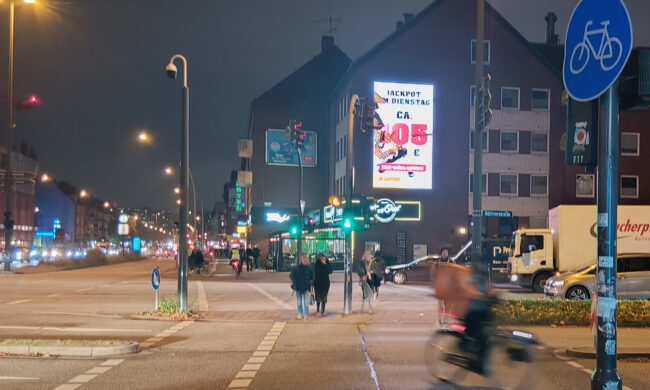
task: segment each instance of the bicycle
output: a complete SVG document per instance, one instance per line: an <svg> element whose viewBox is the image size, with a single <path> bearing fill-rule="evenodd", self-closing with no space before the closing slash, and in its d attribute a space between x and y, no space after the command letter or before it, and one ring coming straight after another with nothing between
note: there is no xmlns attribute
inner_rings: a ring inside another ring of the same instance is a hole
<svg viewBox="0 0 650 390"><path fill-rule="evenodd" d="M496 388L519 389L525 389L530 388L530 370L532 369L536 342L531 334L519 331L510 331L497 327L488 320L484 326L487 337L486 345L481 355L477 342L466 335L464 323L454 323L448 328L436 330L427 343L425 350L425 362L431 374L441 382L457 386L491 386Z"/></svg>
<svg viewBox="0 0 650 390"><path fill-rule="evenodd" d="M622 55L622 43L618 38L609 36L608 29L609 21L601 22L602 28L589 31L589 26L593 25L593 21L588 21L585 26L585 30L582 42L576 45L571 55L569 64L572 74L579 74L584 70L588 63L592 54L595 60L600 61L600 65L603 71L608 71L614 68L620 60ZM601 34L600 45L597 52L589 37L591 36ZM617 51L616 59L613 62L605 61L614 58Z"/></svg>

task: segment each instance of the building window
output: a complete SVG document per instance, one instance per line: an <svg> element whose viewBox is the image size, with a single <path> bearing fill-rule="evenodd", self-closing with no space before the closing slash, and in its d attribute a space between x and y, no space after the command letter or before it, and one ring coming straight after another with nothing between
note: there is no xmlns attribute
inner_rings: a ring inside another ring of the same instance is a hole
<svg viewBox="0 0 650 390"><path fill-rule="evenodd" d="M485 130L482 133L482 150L487 152L488 150L488 134ZM475 131L470 131L470 150L474 150L474 143Z"/></svg>
<svg viewBox="0 0 650 390"><path fill-rule="evenodd" d="M518 192L517 180L518 176L515 174L500 174L500 196L517 196Z"/></svg>
<svg viewBox="0 0 650 390"><path fill-rule="evenodd" d="M520 108L519 101L519 88L509 87L501 87L501 109L513 109L517 110Z"/></svg>
<svg viewBox="0 0 650 390"><path fill-rule="evenodd" d="M530 180L530 192L531 196L548 196L548 176L541 176L531 175Z"/></svg>
<svg viewBox="0 0 650 390"><path fill-rule="evenodd" d="M627 133L623 132L621 135L621 156L639 156L639 143L640 133Z"/></svg>
<svg viewBox="0 0 650 390"><path fill-rule="evenodd" d="M638 198L638 176L621 176L621 198Z"/></svg>
<svg viewBox="0 0 650 390"><path fill-rule="evenodd" d="M476 88L473 84L471 87L470 85L470 107L474 107L475 101L476 92Z"/></svg>
<svg viewBox="0 0 650 390"><path fill-rule="evenodd" d="M517 153L518 151L518 132L501 131L500 134L500 152Z"/></svg>
<svg viewBox="0 0 650 390"><path fill-rule="evenodd" d="M549 110L550 100L550 90L546 89L532 89L531 96L531 110Z"/></svg>
<svg viewBox="0 0 650 390"><path fill-rule="evenodd" d="M484 40L483 56L484 60L484 64L489 65L490 63L490 41L488 40ZM470 54L471 58L471 62L473 65L476 61L476 40L472 38L471 43Z"/></svg>
<svg viewBox="0 0 650 390"><path fill-rule="evenodd" d="M487 175L486 173L482 173L482 194L485 195L487 194ZM470 194L473 194L473 187L474 177L473 173L470 173L469 182L469 190Z"/></svg>
<svg viewBox="0 0 650 390"><path fill-rule="evenodd" d="M548 134L544 133L531 133L531 153L548 153Z"/></svg>
<svg viewBox="0 0 650 390"><path fill-rule="evenodd" d="M593 198L595 195L595 178L593 174L577 174L576 177L576 198Z"/></svg>
<svg viewBox="0 0 650 390"><path fill-rule="evenodd" d="M339 161L340 160L339 149L339 141L336 141L336 161Z"/></svg>

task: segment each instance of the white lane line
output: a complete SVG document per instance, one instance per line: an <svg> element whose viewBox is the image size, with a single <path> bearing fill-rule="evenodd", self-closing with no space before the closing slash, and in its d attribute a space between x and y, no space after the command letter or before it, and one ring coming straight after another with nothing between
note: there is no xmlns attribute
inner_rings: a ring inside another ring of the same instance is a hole
<svg viewBox="0 0 650 390"><path fill-rule="evenodd" d="M375 384L376 388L376 390L380 390L380 387L378 381L377 375L374 368L374 364L371 359L367 351L367 348L363 334L363 333L360 327L358 327L358 331L360 336L361 341L362 349L366 358L366 361L368 366L370 370L370 376L373 380Z"/></svg>
<svg viewBox="0 0 650 390"><path fill-rule="evenodd" d="M0 380L38 380L41 378L27 377L18 377L4 376L0 376Z"/></svg>
<svg viewBox="0 0 650 390"><path fill-rule="evenodd" d="M55 312L39 311L35 311L32 313L39 314L43 314L62 315L71 316L69 315L76 316L101 317L104 318L122 318L121 316L115 315L109 315L97 314L85 313L63 312Z"/></svg>
<svg viewBox="0 0 650 390"><path fill-rule="evenodd" d="M86 370L86 374L101 374L106 372L112 368L111 366L101 366L99 367L95 367L87 371Z"/></svg>
<svg viewBox="0 0 650 390"><path fill-rule="evenodd" d="M199 311L202 312L207 312L208 310L208 304L204 287L202 282L200 281L196 281L198 293L199 307Z"/></svg>
<svg viewBox="0 0 650 390"><path fill-rule="evenodd" d="M0 326L0 329L13 329L32 330L36 330L40 329L40 327L24 326Z"/></svg>
<svg viewBox="0 0 650 390"><path fill-rule="evenodd" d="M248 286L255 289L261 293L265 296L270 299L276 303L284 309L290 310L294 308L293 307L282 301L269 293L258 286L250 283L247 283Z"/></svg>
<svg viewBox="0 0 650 390"><path fill-rule="evenodd" d="M569 366L570 365L576 368L581 369L584 367L578 363L577 363L573 361L568 361L566 362Z"/></svg>
<svg viewBox="0 0 650 390"><path fill-rule="evenodd" d="M88 287L88 288L79 289L75 290L78 292L82 292L87 291L92 289L92 287Z"/></svg>
<svg viewBox="0 0 650 390"><path fill-rule="evenodd" d="M19 300L6 303L8 305L12 305L24 303L32 301L32 299L22 299L24 300Z"/></svg>
<svg viewBox="0 0 650 390"><path fill-rule="evenodd" d="M594 370L590 370L586 368L583 368L582 371L586 373L591 375L593 371Z"/></svg>
<svg viewBox="0 0 650 390"><path fill-rule="evenodd" d="M233 379L230 384L229 387L230 388L247 388L251 382L253 380L251 379Z"/></svg>
<svg viewBox="0 0 650 390"><path fill-rule="evenodd" d="M48 299L49 298L57 297L62 295L62 293L55 293L53 294L47 295Z"/></svg>
<svg viewBox="0 0 650 390"><path fill-rule="evenodd" d="M81 386L81 384L64 384L55 388L54 390L73 390Z"/></svg>
<svg viewBox="0 0 650 390"><path fill-rule="evenodd" d="M116 366L123 362L126 359L109 359L101 364L101 366Z"/></svg>
<svg viewBox="0 0 650 390"><path fill-rule="evenodd" d="M93 375L81 374L83 375L78 375L78 376L70 380L69 383L86 383L98 376L97 375Z"/></svg>

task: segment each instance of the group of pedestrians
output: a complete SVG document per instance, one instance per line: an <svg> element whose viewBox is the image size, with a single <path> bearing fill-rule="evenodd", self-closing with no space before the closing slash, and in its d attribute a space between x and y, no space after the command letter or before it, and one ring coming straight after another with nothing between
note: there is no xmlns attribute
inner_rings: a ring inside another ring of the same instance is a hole
<svg viewBox="0 0 650 390"><path fill-rule="evenodd" d="M332 266L327 257L322 253L318 253L313 269L309 264L309 257L303 253L300 257L300 263L292 269L290 275L292 289L296 296L297 302L298 319L308 319L310 304L316 303L317 312L324 316L330 284L330 275L332 271ZM372 313L372 304L377 301L382 278L386 268L385 261L378 250L373 258L367 250L359 263L357 274L359 275L363 299L361 310L363 312L367 302L369 313Z"/></svg>
<svg viewBox="0 0 650 390"><path fill-rule="evenodd" d="M309 259L307 255L303 253L300 257L300 263L291 270L290 277L292 283L291 287L297 298L297 303L298 319L307 319L309 314L309 305L314 301L317 305L317 312L324 316L330 284L330 280L329 276L332 272L332 267L327 257L322 253L318 254L316 258L316 262L313 269L309 264Z"/></svg>
<svg viewBox="0 0 650 390"><path fill-rule="evenodd" d="M230 263L232 264L233 261L239 261L239 272L242 272L244 263L246 264L246 268L247 272L251 271L259 268L259 258L261 255L261 249L256 245L243 250L236 248L232 248L230 256Z"/></svg>

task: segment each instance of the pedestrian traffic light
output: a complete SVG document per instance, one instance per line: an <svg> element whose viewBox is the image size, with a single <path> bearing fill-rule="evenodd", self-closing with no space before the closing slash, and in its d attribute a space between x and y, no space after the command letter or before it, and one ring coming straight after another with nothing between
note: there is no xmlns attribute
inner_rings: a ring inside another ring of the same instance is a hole
<svg viewBox="0 0 650 390"><path fill-rule="evenodd" d="M293 219L289 225L289 233L290 237L295 238L299 238L302 233L302 225L298 219Z"/></svg>
<svg viewBox="0 0 650 390"><path fill-rule="evenodd" d="M350 207L344 208L341 223L341 229L346 232L355 231L353 230L358 230L357 222L354 217L354 208Z"/></svg>
<svg viewBox="0 0 650 390"><path fill-rule="evenodd" d="M360 127L363 132L373 130L377 127L383 127L383 123L379 123L375 127L375 117L376 119L375 111L377 106L373 99L364 98L361 105L361 122Z"/></svg>
<svg viewBox="0 0 650 390"><path fill-rule="evenodd" d="M331 196L329 197L329 201L330 205L336 208L340 207L341 205L341 200L340 196L336 195L337 196Z"/></svg>
<svg viewBox="0 0 650 390"><path fill-rule="evenodd" d="M490 123L492 116L492 111L490 107L491 101L492 96L490 90L490 85L491 75L488 73L484 78L483 83L476 98L478 102L478 114L479 124L481 128L485 127Z"/></svg>

